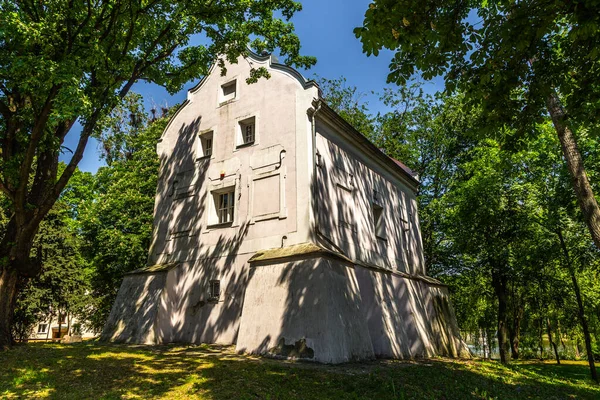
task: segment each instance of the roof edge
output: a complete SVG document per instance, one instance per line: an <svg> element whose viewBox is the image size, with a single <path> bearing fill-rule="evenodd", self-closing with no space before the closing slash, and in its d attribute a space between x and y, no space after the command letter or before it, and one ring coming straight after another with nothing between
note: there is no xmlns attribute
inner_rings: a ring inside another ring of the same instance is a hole
<svg viewBox="0 0 600 400"><path fill-rule="evenodd" d="M312 87L316 87L321 98L322 94L322 91L317 82L311 79L307 79L295 69L288 65L279 62L273 54L260 55L248 48L247 53L240 55L246 58L250 58L258 62L264 62L269 61L269 67L271 68L288 74L297 80L305 90ZM164 133L168 130L180 111L188 105L191 99L191 94L199 90L206 80L217 66L218 62L218 58L213 61L213 62L207 73L202 77L198 83L191 88L187 90L186 100L180 104L169 120L163 131L163 133L157 142L162 142Z"/></svg>
<svg viewBox="0 0 600 400"><path fill-rule="evenodd" d="M389 168L400 175L416 191L420 185L420 181L408 171L400 166L396 161L398 161L388 156L380 149L361 133L329 106L323 98L314 99L312 106L316 109L321 103L321 110L333 122L342 127L345 132L362 144L369 150L371 154L381 161Z"/></svg>

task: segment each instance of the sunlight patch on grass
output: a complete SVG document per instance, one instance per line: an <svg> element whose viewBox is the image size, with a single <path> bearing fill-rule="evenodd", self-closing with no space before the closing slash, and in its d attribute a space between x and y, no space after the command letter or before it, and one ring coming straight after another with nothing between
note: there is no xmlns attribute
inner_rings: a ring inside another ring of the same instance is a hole
<svg viewBox="0 0 600 400"><path fill-rule="evenodd" d="M383 360L374 362L336 366L273 360L237 354L232 346L136 346L85 343L73 345L37 344L17 347L0 355L0 398L121 399L314 399L346 398L351 399L462 399L466 398L485 399L540 398L545 400L574 398L581 399L600 399L600 389L589 380L586 362L566 362L559 366L551 363L533 362L515 362L507 366L492 361L435 359L424 361Z"/></svg>

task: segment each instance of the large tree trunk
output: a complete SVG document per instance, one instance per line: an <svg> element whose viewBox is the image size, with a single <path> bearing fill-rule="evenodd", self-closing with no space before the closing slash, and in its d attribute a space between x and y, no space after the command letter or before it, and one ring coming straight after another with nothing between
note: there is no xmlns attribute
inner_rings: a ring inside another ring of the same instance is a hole
<svg viewBox="0 0 600 400"><path fill-rule="evenodd" d="M498 343L501 363L507 363L508 359L507 355L508 351L507 334L507 327L508 315L507 311L508 305L508 280L506 276L499 271L494 271L492 274L492 281L498 301Z"/></svg>
<svg viewBox="0 0 600 400"><path fill-rule="evenodd" d="M12 334L12 324L14 308L14 303L16 298L18 275L16 271L7 266L3 266L0 271L0 349L5 349L11 346L13 341Z"/></svg>
<svg viewBox="0 0 600 400"><path fill-rule="evenodd" d="M523 311L522 307L519 304L513 312L513 322L511 328L509 330L510 338L510 342L511 358L515 360L519 359L519 349L521 320Z"/></svg>
<svg viewBox="0 0 600 400"><path fill-rule="evenodd" d="M6 226L0 245L0 348L5 348L13 344L12 327L15 302L17 296L18 288L17 284L19 279L23 280L38 274L41 268L41 254L36 258L31 258L31 252L34 238L37 232L38 227L29 225L25 226L17 222L17 218L13 216Z"/></svg>
<svg viewBox="0 0 600 400"><path fill-rule="evenodd" d="M566 161L568 170L571 177L573 187L585 221L595 244L600 249L600 208L594 195L589 181L586 172L581 154L578 148L575 138L566 121L566 114L555 91L552 91L546 100L547 108L552 120L559 139L561 144L563 155Z"/></svg>
<svg viewBox="0 0 600 400"><path fill-rule="evenodd" d="M578 314L584 335L587 357L592 379L598 383L598 375L595 366L591 343L591 337L585 314L585 312L580 290L572 263L560 228L557 232L562 250L564 254L566 263L572 282L578 306Z"/></svg>

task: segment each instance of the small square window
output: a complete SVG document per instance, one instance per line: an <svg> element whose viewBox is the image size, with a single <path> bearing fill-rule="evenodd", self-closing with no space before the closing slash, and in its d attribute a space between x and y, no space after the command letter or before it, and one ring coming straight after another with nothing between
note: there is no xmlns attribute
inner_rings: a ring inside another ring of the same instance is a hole
<svg viewBox="0 0 600 400"><path fill-rule="evenodd" d="M37 333L47 333L47 329L48 325L45 323L41 323L38 325L38 329Z"/></svg>
<svg viewBox="0 0 600 400"><path fill-rule="evenodd" d="M209 300L216 301L218 301L220 297L220 290L221 292L220 285L220 280L211 280L210 283L210 287Z"/></svg>
<svg viewBox="0 0 600 400"><path fill-rule="evenodd" d="M220 103L222 103L235 99L236 97L237 90L236 89L236 80L232 81L222 85L221 87L220 96Z"/></svg>
<svg viewBox="0 0 600 400"><path fill-rule="evenodd" d="M250 118L246 119L239 122L240 134L238 142L238 146L247 145L253 144L255 142L256 126L256 120L254 116Z"/></svg>
<svg viewBox="0 0 600 400"><path fill-rule="evenodd" d="M198 158L211 157L213 152L213 131L200 134L198 138Z"/></svg>

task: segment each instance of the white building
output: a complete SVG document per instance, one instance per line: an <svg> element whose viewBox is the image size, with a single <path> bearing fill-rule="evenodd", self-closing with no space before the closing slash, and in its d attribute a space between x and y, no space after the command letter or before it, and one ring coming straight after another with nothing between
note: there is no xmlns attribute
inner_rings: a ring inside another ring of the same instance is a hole
<svg viewBox="0 0 600 400"><path fill-rule="evenodd" d="M156 148L161 162L155 209L154 234L147 267L126 275L102 335L105 340L139 343L162 343L175 342L236 344L239 351L303 358L334 363L378 356L404 358L440 355L460 355L464 350L445 286L425 274L416 198L418 181L404 165L388 157L326 105L317 85L271 57L252 54L227 67L224 77L217 66L188 94L188 99L173 116ZM272 77L247 85L251 68L265 67Z"/></svg>
<svg viewBox="0 0 600 400"><path fill-rule="evenodd" d="M50 316L48 320L41 321L35 326L28 339L29 341L44 340L58 341L67 335L73 335L80 336L84 339L90 339L98 336L93 332L88 330L74 317L62 313L58 316Z"/></svg>

